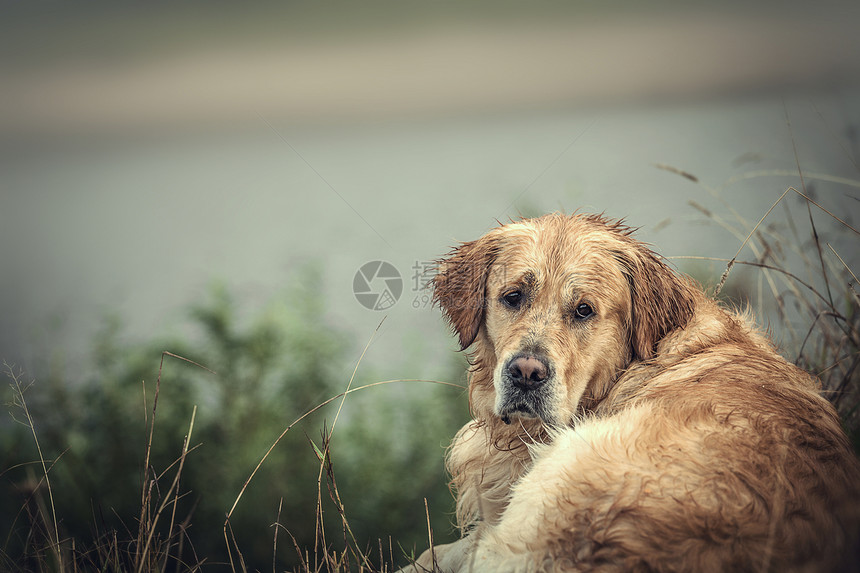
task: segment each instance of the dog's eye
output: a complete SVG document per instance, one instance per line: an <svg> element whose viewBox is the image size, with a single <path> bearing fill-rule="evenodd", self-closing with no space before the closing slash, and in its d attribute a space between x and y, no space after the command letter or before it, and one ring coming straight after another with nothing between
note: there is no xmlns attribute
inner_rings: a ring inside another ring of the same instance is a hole
<svg viewBox="0 0 860 573"><path fill-rule="evenodd" d="M593 309L587 303L582 303L576 307L575 312L575 317L581 320L585 319L589 317L593 314Z"/></svg>
<svg viewBox="0 0 860 573"><path fill-rule="evenodd" d="M506 305L512 308L517 308L520 304L522 300L522 293L519 291L512 291L502 296L502 300Z"/></svg>

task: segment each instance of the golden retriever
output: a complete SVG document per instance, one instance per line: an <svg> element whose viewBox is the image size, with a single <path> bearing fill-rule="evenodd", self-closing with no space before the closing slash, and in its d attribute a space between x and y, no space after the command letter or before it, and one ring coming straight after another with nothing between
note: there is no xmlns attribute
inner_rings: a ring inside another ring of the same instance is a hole
<svg viewBox="0 0 860 573"><path fill-rule="evenodd" d="M831 404L819 395L817 380L783 359L748 316L722 308L688 278L677 275L621 223L597 215L551 215L506 224L454 249L441 263L433 282L435 298L471 359L469 395L473 419L456 434L446 461L457 498L457 520L463 536L458 542L426 551L410 570L473 571L838 571L857 567L860 532L860 467Z"/></svg>

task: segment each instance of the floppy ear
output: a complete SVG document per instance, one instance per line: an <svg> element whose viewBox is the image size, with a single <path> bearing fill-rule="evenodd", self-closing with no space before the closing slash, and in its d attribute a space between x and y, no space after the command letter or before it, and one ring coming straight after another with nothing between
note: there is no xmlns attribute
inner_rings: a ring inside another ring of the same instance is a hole
<svg viewBox="0 0 860 573"><path fill-rule="evenodd" d="M657 343L673 330L685 327L693 314L695 305L695 290L690 282L676 274L651 251L639 243L631 245L629 249L615 253L630 286L632 306L632 327L631 338L634 354L638 359L647 360L653 356Z"/></svg>
<svg viewBox="0 0 860 573"><path fill-rule="evenodd" d="M478 240L464 243L450 252L447 257L438 261L438 273L431 281L434 289L433 300L439 305L452 328L458 334L461 349L465 349L471 345L477 336L484 313L486 284L490 268L498 251L497 241L490 237L485 236Z"/></svg>

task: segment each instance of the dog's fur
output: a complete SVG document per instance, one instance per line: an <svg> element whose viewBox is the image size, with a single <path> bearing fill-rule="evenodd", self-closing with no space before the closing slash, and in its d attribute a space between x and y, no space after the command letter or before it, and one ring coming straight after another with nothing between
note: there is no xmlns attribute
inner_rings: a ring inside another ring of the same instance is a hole
<svg viewBox="0 0 860 573"><path fill-rule="evenodd" d="M447 460L457 498L457 518L463 539L426 552L416 566L450 571L835 571L858 565L860 524L860 467L831 404L819 395L818 381L782 358L748 316L724 309L689 279L676 274L620 223L599 216L554 214L500 226L476 241L464 243L440 263L433 293L464 349L471 348L469 396L474 419L456 434Z"/></svg>

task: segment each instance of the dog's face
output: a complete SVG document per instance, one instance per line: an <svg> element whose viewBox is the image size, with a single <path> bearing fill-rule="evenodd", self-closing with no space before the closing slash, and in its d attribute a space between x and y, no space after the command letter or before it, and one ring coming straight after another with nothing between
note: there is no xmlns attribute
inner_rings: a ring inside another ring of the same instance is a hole
<svg viewBox="0 0 860 573"><path fill-rule="evenodd" d="M486 338L491 342L496 364L493 379L495 394L494 413L504 421L515 415L538 418L552 425L570 420L587 388L598 389L630 360L629 327L631 304L628 286L619 266L600 246L600 238L591 233L566 233L564 227L521 224L507 228L502 238L518 237L501 249L489 269L484 316Z"/></svg>
<svg viewBox="0 0 860 573"><path fill-rule="evenodd" d="M509 423L513 417L538 419L549 425L569 424L579 408L603 398L620 372L635 358L649 359L659 338L688 320L692 306L679 279L644 246L630 238L627 228L599 217L550 215L498 227L477 241L463 244L440 264L440 271L434 280L436 298L458 335L463 349L476 343L475 356L492 370L492 380L472 380L473 407Z"/></svg>

